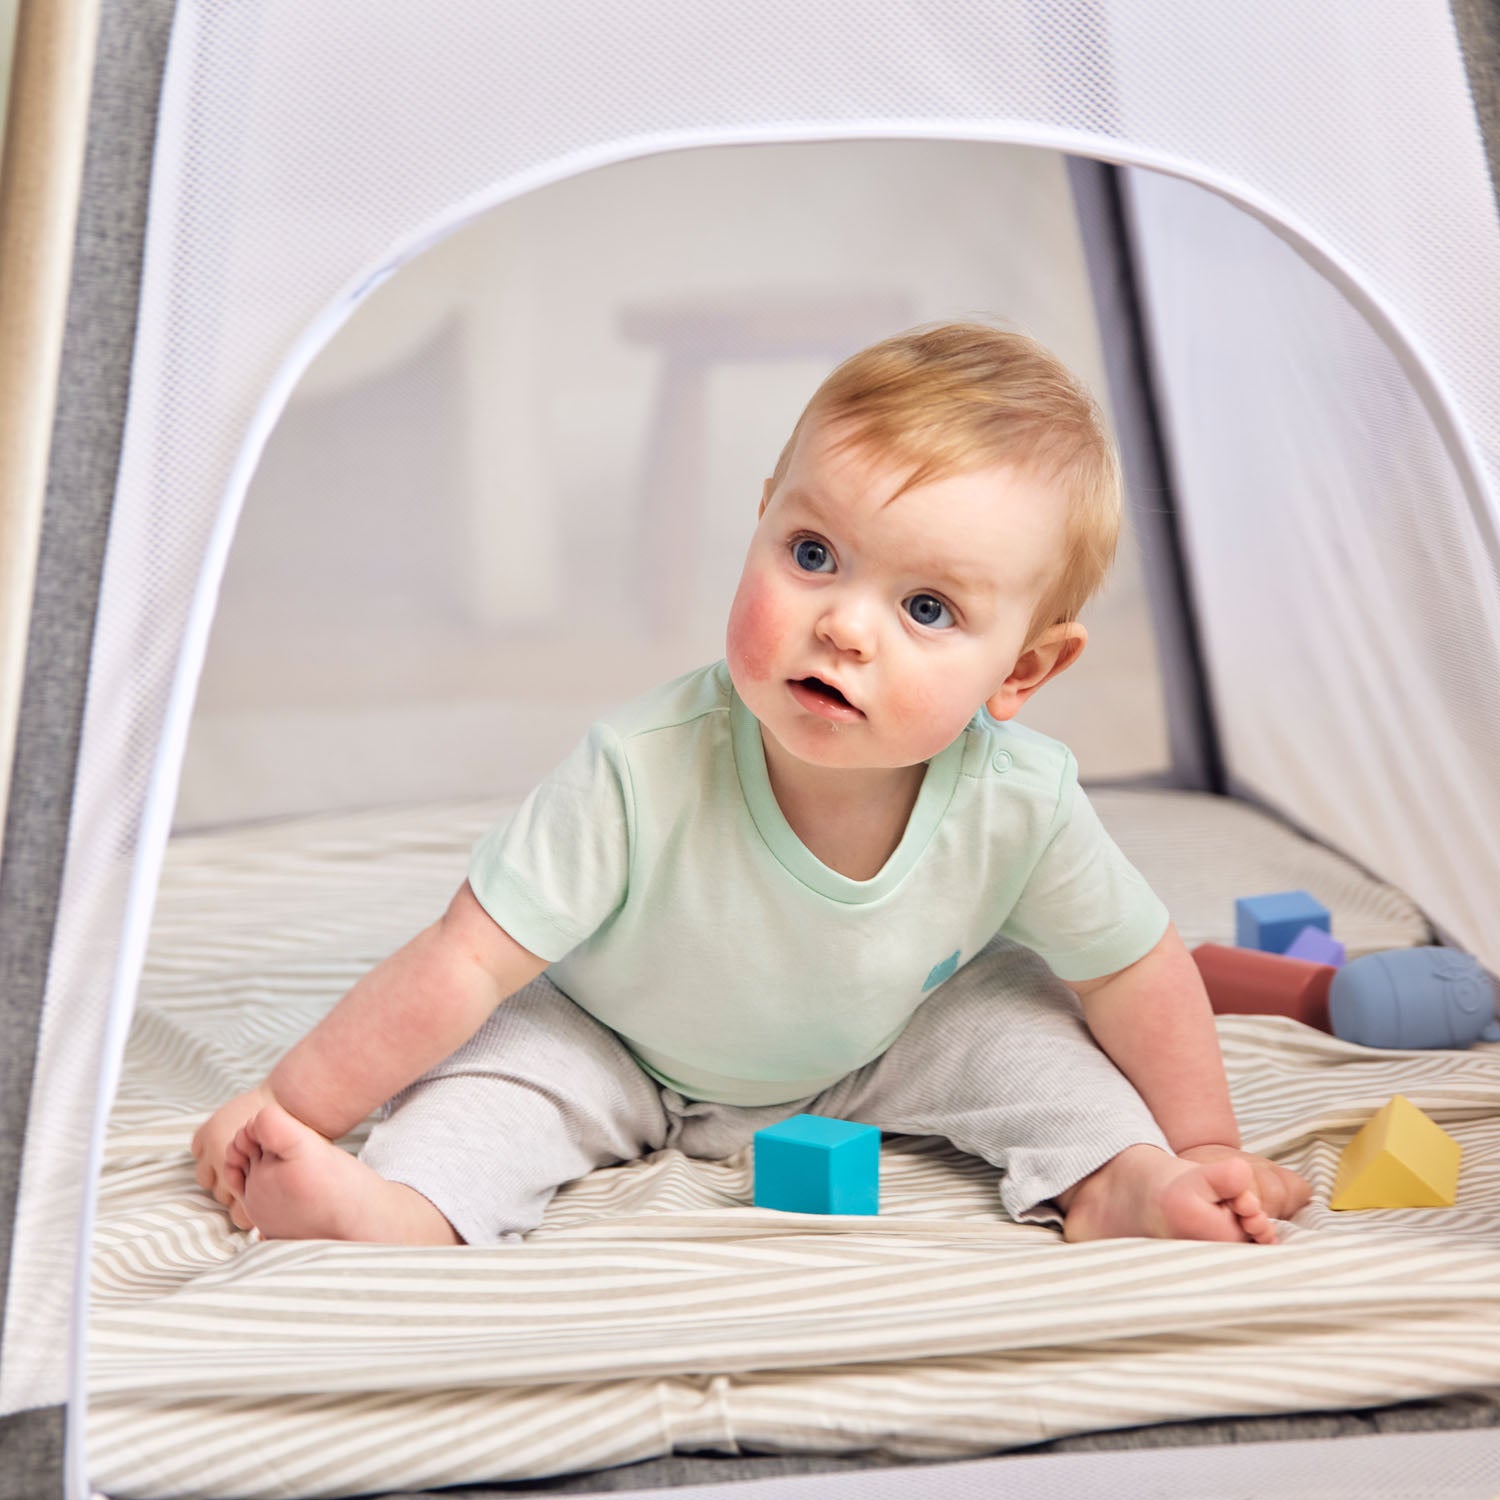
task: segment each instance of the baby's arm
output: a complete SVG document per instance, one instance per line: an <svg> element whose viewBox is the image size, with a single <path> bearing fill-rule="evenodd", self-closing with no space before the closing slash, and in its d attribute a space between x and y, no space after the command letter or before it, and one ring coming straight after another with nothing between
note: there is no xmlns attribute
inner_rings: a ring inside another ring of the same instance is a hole
<svg viewBox="0 0 1500 1500"><path fill-rule="evenodd" d="M375 1108L468 1040L498 1004L532 980L547 963L518 944L489 916L465 882L441 919L360 979L319 1024L285 1054L262 1084L223 1105L195 1134L192 1145L199 1183L229 1207L243 1190L243 1177L225 1162L225 1152L241 1127L267 1103L274 1102L330 1140L344 1134Z"/></svg>
<svg viewBox="0 0 1500 1500"><path fill-rule="evenodd" d="M1169 925L1161 941L1137 962L1111 976L1071 984L1082 1000L1087 1023L1095 1039L1141 1094L1175 1153L1190 1160L1207 1161L1242 1152L1211 1008L1199 971L1173 925ZM1256 1190L1268 1214L1287 1219L1308 1201L1310 1188L1300 1176L1263 1158L1245 1154L1255 1172Z"/></svg>
<svg viewBox="0 0 1500 1500"><path fill-rule="evenodd" d="M1176 1153L1208 1144L1239 1148L1240 1136L1231 1103L1211 1007L1199 972L1175 928L1170 924L1159 943L1138 961L1111 975L1070 985L1081 997L1088 1026L1100 1045L1140 1093Z"/></svg>

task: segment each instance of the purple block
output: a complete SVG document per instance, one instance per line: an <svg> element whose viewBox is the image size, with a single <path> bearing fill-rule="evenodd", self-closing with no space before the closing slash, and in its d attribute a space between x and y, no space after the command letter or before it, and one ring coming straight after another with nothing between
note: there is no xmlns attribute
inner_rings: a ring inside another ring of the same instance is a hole
<svg viewBox="0 0 1500 1500"><path fill-rule="evenodd" d="M1344 965L1346 957L1344 944L1334 939L1322 928L1307 926L1302 928L1285 951L1286 957L1339 967Z"/></svg>

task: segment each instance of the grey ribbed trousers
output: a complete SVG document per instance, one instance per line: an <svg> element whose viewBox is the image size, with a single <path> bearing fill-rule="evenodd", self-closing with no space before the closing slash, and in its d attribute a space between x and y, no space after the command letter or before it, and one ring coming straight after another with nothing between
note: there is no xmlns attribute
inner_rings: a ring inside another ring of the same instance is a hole
<svg viewBox="0 0 1500 1500"><path fill-rule="evenodd" d="M617 1038L542 977L503 1003L469 1042L390 1101L360 1155L384 1178L411 1186L434 1203L468 1244L489 1245L515 1239L536 1225L558 1187L591 1171L669 1147L702 1159L724 1159L749 1144L755 1131L799 1112L872 1124L887 1132L940 1137L1001 1170L1000 1200L1013 1218L1046 1221L1059 1217L1048 1201L1132 1144L1168 1145L1142 1100L1087 1032L1076 997L1030 951L997 941L931 994L887 1052L813 1097L770 1106L744 1107L691 1100L654 1082Z"/></svg>

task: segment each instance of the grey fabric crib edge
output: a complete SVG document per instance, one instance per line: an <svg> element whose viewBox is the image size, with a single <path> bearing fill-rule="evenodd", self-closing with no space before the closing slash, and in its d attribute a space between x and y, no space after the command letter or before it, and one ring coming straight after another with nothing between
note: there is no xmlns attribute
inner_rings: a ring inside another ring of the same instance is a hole
<svg viewBox="0 0 1500 1500"><path fill-rule="evenodd" d="M1500 1388L1372 1408L1264 1416L1228 1417L1164 1423L1081 1434L990 1455L997 1463L1036 1455L1317 1440L1397 1434L1451 1432L1500 1427ZM603 1493L715 1484L884 1468L933 1468L933 1461L900 1461L876 1455L732 1455L681 1453L606 1470L556 1476L550 1478L430 1491L394 1491L381 1500L508 1500L520 1496ZM974 1462L973 1457L948 1462Z"/></svg>

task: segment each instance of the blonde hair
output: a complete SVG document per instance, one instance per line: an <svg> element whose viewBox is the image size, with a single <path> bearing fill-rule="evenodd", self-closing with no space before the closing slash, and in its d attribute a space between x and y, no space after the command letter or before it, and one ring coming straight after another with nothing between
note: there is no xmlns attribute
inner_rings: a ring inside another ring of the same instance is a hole
<svg viewBox="0 0 1500 1500"><path fill-rule="evenodd" d="M1063 488L1069 505L1063 559L1032 617L1028 639L1054 624L1073 620L1104 581L1114 557L1120 523L1121 489L1119 462L1097 402L1057 358L1028 336L977 323L948 323L914 329L871 346L840 364L813 394L781 454L772 477L773 487L781 483L800 435L815 420L844 425L843 441L912 468L899 492L930 481L1001 463L1011 463Z"/></svg>

